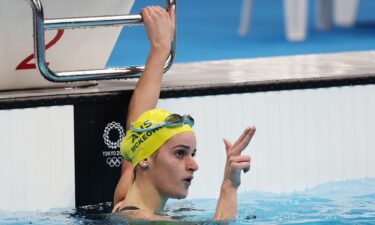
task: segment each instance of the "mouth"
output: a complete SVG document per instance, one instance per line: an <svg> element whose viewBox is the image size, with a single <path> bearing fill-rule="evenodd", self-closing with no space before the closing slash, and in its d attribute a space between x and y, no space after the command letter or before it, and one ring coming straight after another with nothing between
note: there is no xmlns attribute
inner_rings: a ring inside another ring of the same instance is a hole
<svg viewBox="0 0 375 225"><path fill-rule="evenodd" d="M182 179L183 183L190 185L193 179L193 177L189 177Z"/></svg>

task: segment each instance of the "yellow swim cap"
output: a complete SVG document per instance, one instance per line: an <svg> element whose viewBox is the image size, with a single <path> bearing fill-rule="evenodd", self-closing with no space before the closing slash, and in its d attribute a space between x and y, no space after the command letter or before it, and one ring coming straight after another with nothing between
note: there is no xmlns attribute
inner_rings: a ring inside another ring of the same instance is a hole
<svg viewBox="0 0 375 225"><path fill-rule="evenodd" d="M191 127L187 124L183 124L182 126L170 127L163 126L150 130L141 132L137 132L132 130L127 131L126 135L121 144L120 148L122 155L124 159L130 162L135 166L142 160L150 156L156 151L168 140L175 135L185 132L193 131ZM171 112L164 110L153 109L145 112L139 116L137 120L130 125L134 128L141 129L148 128L163 123L167 117L171 115Z"/></svg>

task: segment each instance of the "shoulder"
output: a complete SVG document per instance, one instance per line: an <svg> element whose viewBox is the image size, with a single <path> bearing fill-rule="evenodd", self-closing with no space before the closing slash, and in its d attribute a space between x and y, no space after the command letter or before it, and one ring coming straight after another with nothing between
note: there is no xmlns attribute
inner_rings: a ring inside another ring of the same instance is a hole
<svg viewBox="0 0 375 225"><path fill-rule="evenodd" d="M132 220L143 220L162 221L173 221L171 218L158 215L139 209L137 210L128 210L120 212L119 211L119 215L120 215L127 219Z"/></svg>

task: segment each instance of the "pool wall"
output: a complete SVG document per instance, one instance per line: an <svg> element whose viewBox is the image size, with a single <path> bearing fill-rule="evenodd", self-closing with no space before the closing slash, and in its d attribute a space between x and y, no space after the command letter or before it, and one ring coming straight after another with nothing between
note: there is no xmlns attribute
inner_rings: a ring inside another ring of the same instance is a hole
<svg viewBox="0 0 375 225"><path fill-rule="evenodd" d="M0 147L1 151L0 164L0 210L31 210L40 209L40 210L58 207L74 207L75 203L75 185L74 146L74 122L73 105L67 106L59 106L32 108L5 110L0 110Z"/></svg>
<svg viewBox="0 0 375 225"><path fill-rule="evenodd" d="M252 155L252 165L250 173L244 174L240 191L254 190L279 193L303 190L328 181L366 177L375 177L375 166L372 162L375 157L375 140L372 135L375 124L375 103L372 98L375 94L375 85L284 91L222 95L184 98L170 98L160 100L158 107L181 113L187 113L193 115L196 121L195 130L198 142L197 160L201 167L196 174L190 192L190 198L217 197L221 183L225 158L225 153L222 138L226 137L234 141L246 126L256 125L257 132L245 153ZM0 175L2 182L0 194L1 209L13 210L58 207L75 207L74 138L74 115L73 106L62 106L7 110L0 110L0 126L2 156L0 160Z"/></svg>
<svg viewBox="0 0 375 225"><path fill-rule="evenodd" d="M251 172L243 175L240 191L261 191L278 193L285 192L300 191L330 181L375 176L375 165L372 161L375 157L375 140L372 136L375 123L375 102L373 98L375 91L375 85L310 89L237 94L184 98L176 98L164 99L159 102L158 107L181 113L187 113L193 115L196 122L195 129L197 140L197 160L201 166L196 174L190 192L190 197L217 197L222 179L225 162L225 150L222 140L225 136L234 142L244 129L248 126L255 125L257 129L255 136L244 153L252 156Z"/></svg>
<svg viewBox="0 0 375 225"><path fill-rule="evenodd" d="M246 126L257 125L257 132L245 153L252 154L252 170L243 176L241 191L291 192L305 189L323 183L335 180L375 176L375 166L371 162L375 155L375 141L372 137L372 130L375 124L375 103L372 99L375 93L374 51L366 52L218 61L176 64L164 79L160 101L158 107L193 115L196 121L195 127L198 139L198 151L197 160L200 166L192 185L189 198L217 197L222 177L225 158L222 138L226 137L234 141ZM0 210L40 210L52 208L69 208L112 201L114 188L120 175L121 159L118 146L123 132L123 125L127 112L127 105L137 80L99 82L97 86L82 88L31 90L8 92L0 92Z"/></svg>

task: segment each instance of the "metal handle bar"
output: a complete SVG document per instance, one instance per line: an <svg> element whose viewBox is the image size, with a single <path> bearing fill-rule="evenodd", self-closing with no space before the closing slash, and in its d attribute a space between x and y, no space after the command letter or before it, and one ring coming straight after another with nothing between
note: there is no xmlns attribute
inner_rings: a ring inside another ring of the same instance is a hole
<svg viewBox="0 0 375 225"><path fill-rule="evenodd" d="M126 15L110 16L88 17L76 18L54 19L45 19L44 16L43 7L40 0L27 0L31 6L33 11L34 47L34 52L37 62L37 66L41 74L48 80L54 82L71 82L80 81L101 80L112 79L135 78L140 77L144 69L144 66L132 66L92 70L87 70L52 72L49 68L45 59L45 38L44 34L45 30L63 29L67 29L87 27L110 26L120 26L139 25L143 23L141 15ZM168 71L172 65L175 57L176 41L176 33L174 36L171 46L170 54L164 67L164 72ZM166 0L167 7L176 5L176 0Z"/></svg>

